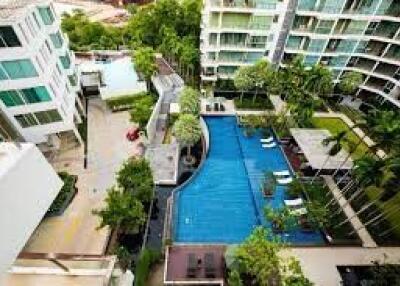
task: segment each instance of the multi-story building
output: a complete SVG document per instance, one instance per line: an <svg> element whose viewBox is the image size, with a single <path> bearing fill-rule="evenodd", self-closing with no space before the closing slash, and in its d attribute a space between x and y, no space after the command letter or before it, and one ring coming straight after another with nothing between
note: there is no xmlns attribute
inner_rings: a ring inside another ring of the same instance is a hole
<svg viewBox="0 0 400 286"><path fill-rule="evenodd" d="M80 123L83 112L82 104L78 96L79 87L74 64L74 57L68 47L68 40L60 29L60 19L56 15L50 0L3 0L0 5L0 137L4 140L22 140L37 143L57 142L63 135L71 134L81 143L81 138L75 124Z"/></svg>
<svg viewBox="0 0 400 286"><path fill-rule="evenodd" d="M263 53L273 63L283 65L298 54L303 55L305 63L309 65L319 63L326 65L332 69L336 82L347 71L357 71L364 75L364 81L357 92L357 96L375 105L385 102L400 107L400 1L396 0L263 0L242 1L206 0L203 16L202 42L201 46L202 56L202 81L214 81L218 78L230 78L238 66L251 64ZM263 15L273 15L268 25L264 25L261 30L268 39L260 45L257 56L255 56L252 39L257 31L254 27L254 19ZM228 24L232 39L228 46L230 58L228 68L224 55L226 51L225 31ZM240 27L241 23L246 27L245 32ZM232 16L234 20L229 21Z"/></svg>

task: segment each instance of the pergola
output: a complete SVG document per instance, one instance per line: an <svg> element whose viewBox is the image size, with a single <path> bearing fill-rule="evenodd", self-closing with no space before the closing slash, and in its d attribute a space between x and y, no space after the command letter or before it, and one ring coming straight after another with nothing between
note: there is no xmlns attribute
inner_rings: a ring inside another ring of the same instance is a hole
<svg viewBox="0 0 400 286"><path fill-rule="evenodd" d="M328 130L324 129L313 129L295 128L291 128L290 131L294 139L304 154L305 157L313 169L317 169L334 170L340 167L343 169L351 169L353 165L352 159L348 157L349 153L343 149L337 154L328 158L329 151L334 143L332 142L325 146L322 143L324 139L328 138L331 134ZM343 165L343 163L347 158L347 160Z"/></svg>

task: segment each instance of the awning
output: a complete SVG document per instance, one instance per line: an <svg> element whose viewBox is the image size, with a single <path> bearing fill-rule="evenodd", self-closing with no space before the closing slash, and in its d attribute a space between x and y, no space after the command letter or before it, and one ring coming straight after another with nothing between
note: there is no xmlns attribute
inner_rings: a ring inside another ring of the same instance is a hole
<svg viewBox="0 0 400 286"><path fill-rule="evenodd" d="M348 156L348 152L342 148L340 152L334 156L329 157L329 159L327 162L328 154L330 149L334 143L330 143L329 145L325 146L321 142L332 134L327 129L314 129L292 128L290 131L294 139L297 143L300 148L303 152L310 165L314 169L319 169L334 170L341 166L341 167L343 169L351 169L353 165L351 158L348 159L346 163L342 166L343 162L345 161Z"/></svg>

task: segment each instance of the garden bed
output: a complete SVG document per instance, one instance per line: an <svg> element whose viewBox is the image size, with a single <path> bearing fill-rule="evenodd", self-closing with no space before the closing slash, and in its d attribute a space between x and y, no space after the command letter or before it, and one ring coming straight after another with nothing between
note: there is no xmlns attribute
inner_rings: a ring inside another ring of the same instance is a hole
<svg viewBox="0 0 400 286"><path fill-rule="evenodd" d="M128 95L119 96L114 98L108 99L105 101L107 106L114 112L128 110L134 107L136 103L146 97L150 96L148 93L144 92L140 92L140 93Z"/></svg>
<svg viewBox="0 0 400 286"><path fill-rule="evenodd" d="M249 97L244 97L241 101L239 97L234 98L234 102L236 110L272 110L274 107L272 103L269 98L265 95L259 95L259 96L253 103L253 99Z"/></svg>
<svg viewBox="0 0 400 286"><path fill-rule="evenodd" d="M360 245L361 241L356 234L349 235L354 229L350 223L346 223L339 227L335 227L340 223L347 219L347 218L343 211L338 209L340 208L336 201L328 206L328 210L329 218L324 230L323 231L324 235L328 234L332 239L329 243L332 245ZM318 204L325 206L333 199L333 195L331 193L328 187L324 185L323 181L317 181L312 184L312 186L310 182L304 182L307 191L306 196L309 200ZM336 213L336 215L332 215Z"/></svg>
<svg viewBox="0 0 400 286"><path fill-rule="evenodd" d="M71 175L65 172L61 172L58 174L62 180L63 180L64 184L60 191L47 212L46 217L58 216L62 215L72 201L77 192L77 189L75 185L77 180L77 176Z"/></svg>
<svg viewBox="0 0 400 286"><path fill-rule="evenodd" d="M333 136L343 131L347 131L346 137L351 143L344 142L344 147L346 151L350 151L352 147L358 144L361 138L355 134L348 126L348 125L339 118L337 118L313 117L312 122L314 128L327 129ZM362 141L352 155L352 159L357 159L361 157L366 154L371 152L368 146Z"/></svg>

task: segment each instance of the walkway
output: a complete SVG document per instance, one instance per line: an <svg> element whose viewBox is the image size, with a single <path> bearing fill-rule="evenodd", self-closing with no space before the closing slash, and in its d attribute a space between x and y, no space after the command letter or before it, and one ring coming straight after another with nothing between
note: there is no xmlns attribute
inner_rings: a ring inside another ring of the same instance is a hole
<svg viewBox="0 0 400 286"><path fill-rule="evenodd" d="M351 218L350 222L360 238L362 242L363 247L377 247L377 245L369 233L360 220L351 206L347 201L347 200L341 193L339 189L331 176L322 176L324 179L336 200L344 212L347 218Z"/></svg>
<svg viewBox="0 0 400 286"><path fill-rule="evenodd" d="M99 218L92 214L93 208L100 208L107 193L106 190L115 183L115 173L120 167L123 161L135 153L138 149L136 143L129 142L125 137L126 132L132 127L129 117L129 112L123 112L113 113L107 109L104 103L99 99L90 99L88 109L88 162L87 169L83 169L83 148L72 149L62 153L52 163L58 172L63 170L78 175L78 193L63 215L56 217L44 219L32 236L25 247L25 251L30 252L80 253L91 254L102 254L107 243L109 231L105 228L100 230L95 229L99 224Z"/></svg>
<svg viewBox="0 0 400 286"><path fill-rule="evenodd" d="M381 247L375 248L349 247L293 247L281 254L284 256L295 256L300 262L305 276L315 283L315 286L336 286L341 285L341 278L336 266L368 265L372 265L372 261L376 261L388 263L399 264L400 262L400 248L396 247Z"/></svg>

